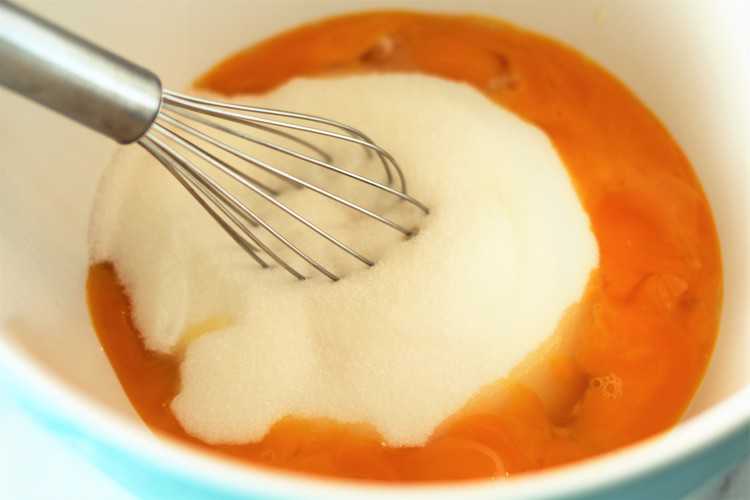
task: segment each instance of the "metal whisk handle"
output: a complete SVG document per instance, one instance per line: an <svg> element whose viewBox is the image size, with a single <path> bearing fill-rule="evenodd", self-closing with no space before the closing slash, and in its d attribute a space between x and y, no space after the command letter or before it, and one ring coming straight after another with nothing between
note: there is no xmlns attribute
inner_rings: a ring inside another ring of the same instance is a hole
<svg viewBox="0 0 750 500"><path fill-rule="evenodd" d="M0 0L0 85L33 100L113 139L124 144L137 140L149 129L160 108L162 93L161 82L155 74L85 40L4 0Z"/></svg>

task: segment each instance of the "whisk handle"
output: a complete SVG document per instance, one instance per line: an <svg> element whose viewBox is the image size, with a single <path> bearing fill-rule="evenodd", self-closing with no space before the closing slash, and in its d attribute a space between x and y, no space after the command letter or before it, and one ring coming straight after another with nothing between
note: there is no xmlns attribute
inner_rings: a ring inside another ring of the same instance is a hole
<svg viewBox="0 0 750 500"><path fill-rule="evenodd" d="M0 85L39 103L124 144L135 141L147 131L159 111L162 93L160 80L155 74L93 44L4 0L0 0Z"/></svg>

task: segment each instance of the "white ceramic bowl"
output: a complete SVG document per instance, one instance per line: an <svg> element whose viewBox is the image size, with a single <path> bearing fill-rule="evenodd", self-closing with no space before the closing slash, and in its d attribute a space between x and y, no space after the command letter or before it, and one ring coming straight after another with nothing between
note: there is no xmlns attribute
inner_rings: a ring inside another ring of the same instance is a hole
<svg viewBox="0 0 750 500"><path fill-rule="evenodd" d="M543 0L320 1L164 0L129 0L122 2L87 0L26 0L23 4L157 71L171 88L180 88L220 58L272 33L321 16L366 8L397 7L491 14L550 35L583 51L623 80L661 117L693 162L712 203L722 242L726 283L721 335L710 371L684 422L670 433L600 459L546 473L499 482L398 489L399 498L494 498L521 499L604 498L673 499L749 452L750 440L750 364L748 208L750 189L750 36L747 30L750 8L744 1L579 0L565 4ZM115 145L6 92L0 92L0 383L46 427L65 437L142 498L317 498L376 497L397 492L392 489L307 479L241 467L153 437L137 419L122 392L90 326L83 292L87 266L87 220L98 176Z"/></svg>

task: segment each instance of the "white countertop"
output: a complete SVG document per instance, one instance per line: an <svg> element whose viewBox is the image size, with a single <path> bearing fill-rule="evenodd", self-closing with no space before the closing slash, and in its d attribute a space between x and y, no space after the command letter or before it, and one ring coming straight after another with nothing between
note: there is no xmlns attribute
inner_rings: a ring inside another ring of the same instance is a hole
<svg viewBox="0 0 750 500"><path fill-rule="evenodd" d="M39 427L0 392L0 500L136 500L133 495L125 491L107 476L70 449L56 437ZM750 500L750 459L734 471L715 478L683 500Z"/></svg>

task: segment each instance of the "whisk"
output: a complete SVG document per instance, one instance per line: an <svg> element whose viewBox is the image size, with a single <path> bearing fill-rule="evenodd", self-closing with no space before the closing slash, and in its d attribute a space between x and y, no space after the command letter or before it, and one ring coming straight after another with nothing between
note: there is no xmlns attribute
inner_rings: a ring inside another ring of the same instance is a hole
<svg viewBox="0 0 750 500"><path fill-rule="evenodd" d="M287 111L234 104L199 98L163 89L159 78L154 74L8 2L0 0L0 84L123 144L138 143L159 161L229 235L238 244L262 267L268 268L270 259L298 279L306 277L260 239L256 233L262 230L325 276L336 282L339 277L288 239L239 198L205 171L213 167L228 179L253 192L258 199L275 206L366 266L373 266L374 262L277 199L277 192L234 164L249 165L284 180L293 186L310 190L339 204L386 225L408 237L414 231L355 202L337 195L324 187L308 182L219 139L212 132L228 134L246 143L272 150L282 157L290 157L349 178L416 207L426 215L429 211L426 206L408 194L404 173L392 155L359 130L328 118ZM362 148L377 159L385 180L377 181L336 165L329 154L309 140L304 134L349 142ZM284 139L281 144L267 140L268 133ZM212 150L221 151L223 156L232 158L232 163L214 154ZM244 125L243 130L234 129L230 124ZM254 131L263 131L266 135L257 136ZM203 131L193 125L202 124Z"/></svg>

